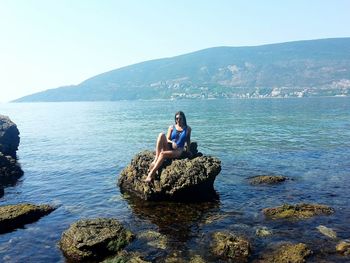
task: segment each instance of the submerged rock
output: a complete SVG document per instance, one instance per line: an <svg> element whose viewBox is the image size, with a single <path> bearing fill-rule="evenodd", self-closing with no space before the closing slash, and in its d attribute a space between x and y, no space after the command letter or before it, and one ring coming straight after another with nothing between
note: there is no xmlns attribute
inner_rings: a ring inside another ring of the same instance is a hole
<svg viewBox="0 0 350 263"><path fill-rule="evenodd" d="M266 175L262 175L260 176L256 176L248 178L251 184L255 185L262 184L275 184L283 182L289 178L282 176Z"/></svg>
<svg viewBox="0 0 350 263"><path fill-rule="evenodd" d="M225 260L230 260L234 262L247 262L251 252L251 246L249 241L243 237L235 235L235 234L227 232L215 232L212 237L213 237L213 241L212 250L213 254Z"/></svg>
<svg viewBox="0 0 350 263"><path fill-rule="evenodd" d="M336 251L341 254L345 255L350 256L350 240L343 240L339 242L336 246Z"/></svg>
<svg viewBox="0 0 350 263"><path fill-rule="evenodd" d="M337 236L336 232L332 229L322 225L319 226L315 228L317 229L317 230L324 235L332 239L336 239L337 237Z"/></svg>
<svg viewBox="0 0 350 263"><path fill-rule="evenodd" d="M80 220L72 224L69 229L63 233L59 245L64 254L69 260L83 262L81 261L97 260L112 254L115 254L132 241L134 236L129 230L125 229L121 223L114 219L106 218L98 218L96 219L90 219Z"/></svg>
<svg viewBox="0 0 350 263"><path fill-rule="evenodd" d="M144 180L147 176L150 164L154 159L154 153L149 151L145 151L136 155L131 162L121 173L119 177L118 184L122 191L133 194L145 200L179 200L183 199L187 200L211 198L215 195L213 184L216 177L219 173L221 169L221 164L220 160L214 157L204 156L198 156L192 159L184 158L186 159L167 160L159 171L155 179L152 183L145 183Z"/></svg>
<svg viewBox="0 0 350 263"><path fill-rule="evenodd" d="M147 244L148 245L156 248L165 250L167 248L167 244L168 240L166 236L159 233L159 232L149 230L138 234L137 238L145 240Z"/></svg>
<svg viewBox="0 0 350 263"><path fill-rule="evenodd" d="M49 205L44 205L22 204L18 204L16 205L8 205L0 207L0 233L3 233L11 231L14 229L36 221L43 216L48 214L55 210L55 208Z"/></svg>
<svg viewBox="0 0 350 263"><path fill-rule="evenodd" d="M312 252L305 244L301 243L297 244L284 244L280 246L275 250L271 252L268 252L262 256L262 258L257 262L264 263L286 263L284 262L293 263L301 263L305 262L306 258L310 255L312 254Z"/></svg>
<svg viewBox="0 0 350 263"><path fill-rule="evenodd" d="M120 252L115 256L104 260L102 263L138 263L152 263L148 261L143 260L141 254L136 252L131 252L131 253L124 250Z"/></svg>
<svg viewBox="0 0 350 263"><path fill-rule="evenodd" d="M9 118L9 117L2 115L0 115L0 152L1 152L5 155L9 155L13 158L16 158L16 152L18 148L20 140L19 136L19 132L17 127L15 123L12 122Z"/></svg>
<svg viewBox="0 0 350 263"><path fill-rule="evenodd" d="M318 215L329 215L333 213L334 213L334 209L326 205L312 204L301 203L301 204L292 205L288 204L283 205L283 206L272 208L267 208L263 209L263 213L268 217L272 219L304 219L312 217Z"/></svg>

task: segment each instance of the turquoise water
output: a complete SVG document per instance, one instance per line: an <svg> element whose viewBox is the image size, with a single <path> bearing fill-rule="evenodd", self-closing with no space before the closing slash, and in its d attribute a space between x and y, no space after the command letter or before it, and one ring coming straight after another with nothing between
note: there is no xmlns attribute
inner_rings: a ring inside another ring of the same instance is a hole
<svg viewBox="0 0 350 263"><path fill-rule="evenodd" d="M350 216L350 98L304 98L298 99L148 101L90 102L19 104L0 104L0 114L8 115L17 125L20 131L21 141L18 154L24 175L15 186L6 188L5 194L0 200L0 205L13 204L24 202L57 204L58 209L40 220L10 233L0 235L0 261L9 262L64 262L64 258L57 245L62 233L72 223L81 218L115 217L135 232L146 230L158 231L169 239L167 249L156 249L142 242L136 242L128 249L142 252L147 260L161 262L168 256L175 253L186 260L197 254L209 262L217 261L209 254L210 232L220 230L228 230L246 235L254 245L252 260L272 244L281 241L303 242L309 245L315 252L309 261L318 262L321 258L345 263L347 259L331 252L336 243L318 232L317 226L324 225L335 230L340 239L350 238L349 220ZM197 141L201 152L219 157L222 161L222 170L214 184L219 197L218 201L200 204L146 203L121 195L116 183L118 175L136 153L144 149L153 149L157 135L173 123L174 113L179 110L183 110L192 129L192 140ZM286 203L315 202L332 206L336 214L297 222L289 221L273 221L265 219L261 213L262 208L280 205ZM263 174L285 175L293 179L283 184L275 186L251 186L247 181L248 177ZM267 227L274 233L268 238L256 237L255 232L258 227Z"/></svg>

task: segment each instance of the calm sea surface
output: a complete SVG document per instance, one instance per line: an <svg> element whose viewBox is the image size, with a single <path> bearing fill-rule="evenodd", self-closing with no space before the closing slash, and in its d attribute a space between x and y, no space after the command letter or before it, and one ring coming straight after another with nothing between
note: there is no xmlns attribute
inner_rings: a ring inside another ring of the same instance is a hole
<svg viewBox="0 0 350 263"><path fill-rule="evenodd" d="M305 98L300 99L147 101L47 103L19 104L0 104L0 114L8 115L19 127L21 140L18 155L24 174L16 186L5 188L5 194L0 200L0 205L28 202L37 204L48 203L57 205L58 209L34 223L12 232L0 235L0 262L65 262L64 258L57 245L62 233L72 223L82 218L109 217L117 218L136 233L152 229L164 235L168 240L166 249L158 249L138 240L128 249L141 252L149 261L161 261L175 254L187 260L197 254L210 263L215 261L210 254L210 232L224 230L245 234L253 244L253 259L272 245L280 241L303 242L309 245L315 253L310 259L312 263L324 259L346 263L346 258L332 253L337 242L321 234L315 227L322 225L333 229L340 239L350 238L350 98ZM202 153L216 156L222 160L222 170L215 182L215 188L219 196L219 201L200 204L147 203L122 195L116 185L118 175L136 153L145 149L153 149L157 135L173 123L174 113L179 110L183 110L192 129L192 140L197 141ZM334 215L317 217L301 221L273 221L265 219L261 212L263 208L292 203L313 202L332 206L336 211ZM293 179L275 186L252 186L247 181L248 177L264 174L283 175ZM273 232L271 236L263 238L255 235L255 230L265 226Z"/></svg>

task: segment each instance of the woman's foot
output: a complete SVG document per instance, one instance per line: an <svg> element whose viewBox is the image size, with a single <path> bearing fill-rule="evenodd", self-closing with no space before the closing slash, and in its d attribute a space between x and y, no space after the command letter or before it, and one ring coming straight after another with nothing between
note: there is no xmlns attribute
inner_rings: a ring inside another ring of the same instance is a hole
<svg viewBox="0 0 350 263"><path fill-rule="evenodd" d="M148 183L152 181L152 173L150 172L147 177L144 181L144 182Z"/></svg>

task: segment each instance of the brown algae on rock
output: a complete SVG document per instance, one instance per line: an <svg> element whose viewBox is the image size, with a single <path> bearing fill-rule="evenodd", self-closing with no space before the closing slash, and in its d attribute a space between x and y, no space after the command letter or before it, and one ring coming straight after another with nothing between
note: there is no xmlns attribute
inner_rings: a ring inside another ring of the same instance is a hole
<svg viewBox="0 0 350 263"><path fill-rule="evenodd" d="M286 204L282 206L277 207L273 208L267 208L263 209L263 212L266 217L273 219L304 219L312 217L318 215L329 215L333 213L334 213L334 209L330 207L325 205L315 204L310 204L302 203L294 205Z"/></svg>
<svg viewBox="0 0 350 263"><path fill-rule="evenodd" d="M271 252L270 251L264 254L258 262L263 263L301 263L305 262L306 258L312 254L312 252L306 245L302 243L297 243L299 244L285 244L281 245L275 250Z"/></svg>
<svg viewBox="0 0 350 263"><path fill-rule="evenodd" d="M336 246L336 251L341 254L348 256L350 256L350 240L343 240L339 242Z"/></svg>
<svg viewBox="0 0 350 263"><path fill-rule="evenodd" d="M26 224L34 222L39 219L43 216L48 214L55 210L56 208L52 206L48 205L37 205L26 203L21 204L1 206L0 209L0 233L8 232L18 227L20 227Z"/></svg>
<svg viewBox="0 0 350 263"><path fill-rule="evenodd" d="M212 250L213 254L225 260L232 260L235 262L247 262L251 252L251 246L249 241L245 238L229 232L216 232L212 234L213 241Z"/></svg>
<svg viewBox="0 0 350 263"><path fill-rule="evenodd" d="M166 236L161 234L160 233L155 231L149 230L150 231L145 231L137 235L138 239L142 239L146 240L147 244L152 247L165 250L167 247L167 243L168 241Z"/></svg>

